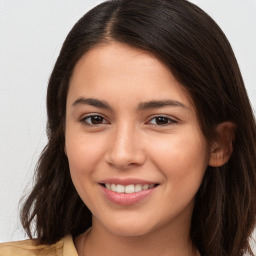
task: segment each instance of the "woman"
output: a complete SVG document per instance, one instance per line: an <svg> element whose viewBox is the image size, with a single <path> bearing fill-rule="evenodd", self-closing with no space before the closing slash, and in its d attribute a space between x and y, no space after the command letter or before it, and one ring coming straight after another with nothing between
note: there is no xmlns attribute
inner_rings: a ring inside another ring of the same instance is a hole
<svg viewBox="0 0 256 256"><path fill-rule="evenodd" d="M1 245L0 255L178 255L242 255L247 252L253 255L248 241L255 226L256 205L255 136L255 122L236 59L224 34L212 19L200 9L187 1L156 0L118 0L105 2L94 8L78 21L66 38L50 79L47 94L48 128L48 143L41 156L36 173L36 183L21 212L23 226L31 239L34 232L37 239Z"/></svg>

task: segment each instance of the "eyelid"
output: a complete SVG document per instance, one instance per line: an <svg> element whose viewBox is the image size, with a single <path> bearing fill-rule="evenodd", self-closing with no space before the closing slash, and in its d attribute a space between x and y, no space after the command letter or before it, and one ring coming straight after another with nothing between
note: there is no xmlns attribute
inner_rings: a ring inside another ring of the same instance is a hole
<svg viewBox="0 0 256 256"><path fill-rule="evenodd" d="M180 121L177 120L177 118L171 117L168 115L162 114L158 114L149 117L147 122L145 123L153 126L162 127L176 124ZM110 124L110 123L104 115L97 113L88 113L90 114L83 115L79 120L80 123L81 121L84 125L91 126L99 126L103 125ZM99 117L103 119L103 122L98 124L95 124L85 121L93 117ZM168 120L168 123L166 124L160 124L154 123L156 124L150 123L157 118L163 118Z"/></svg>
<svg viewBox="0 0 256 256"><path fill-rule="evenodd" d="M177 119L163 114L164 115L159 114L157 115L151 116L146 123L147 124L149 124L155 126L163 126L161 127L177 124L179 121ZM157 118L164 118L168 119L168 124L150 124L151 121Z"/></svg>
<svg viewBox="0 0 256 256"><path fill-rule="evenodd" d="M101 114L97 113L91 113L89 114L83 115L79 120L80 123L81 121L84 125L91 126L97 126L109 124L111 123ZM98 124L94 124L86 122L87 118L88 119L94 117L100 117L105 121L102 123Z"/></svg>

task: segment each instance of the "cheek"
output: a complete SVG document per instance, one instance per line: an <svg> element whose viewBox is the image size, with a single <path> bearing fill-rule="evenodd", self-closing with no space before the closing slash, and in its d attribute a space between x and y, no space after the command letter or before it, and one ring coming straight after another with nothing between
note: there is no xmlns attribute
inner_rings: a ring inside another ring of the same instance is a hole
<svg viewBox="0 0 256 256"><path fill-rule="evenodd" d="M191 135L192 132L186 131L184 133L174 134L165 140L157 140L153 142L154 148L152 151L152 158L154 163L167 179L171 179L172 184L184 186L200 186L205 171L207 166L207 150L206 143L203 137L199 134L195 134Z"/></svg>
<svg viewBox="0 0 256 256"><path fill-rule="evenodd" d="M174 214L178 214L186 209L190 212L192 211L194 204L194 198L202 182L207 165L206 146L203 139L187 136L178 136L176 133L176 136L167 141L155 145L159 149L154 151L152 158L154 160L154 164L163 175L165 180L163 189L165 192L166 197L163 197L162 202L167 208L166 212L174 212Z"/></svg>
<svg viewBox="0 0 256 256"><path fill-rule="evenodd" d="M103 141L99 138L95 137L96 136L85 135L84 132L69 132L67 129L66 134L66 140L65 144L67 156L70 164L75 170L84 169L85 166L88 167L87 169L96 162L101 156L101 150L103 145Z"/></svg>
<svg viewBox="0 0 256 256"><path fill-rule="evenodd" d="M88 185L87 183L93 179L94 171L97 167L98 163L99 163L103 156L103 140L94 136L86 135L82 132L77 131L73 132L66 130L66 153L68 158L70 171L72 180L78 192L82 192Z"/></svg>
<svg viewBox="0 0 256 256"><path fill-rule="evenodd" d="M92 136L87 136L82 132L75 132L67 130L66 133L66 142L65 144L67 157L68 159L71 178L77 192L86 205L91 209L93 204L92 198L90 196L93 191L94 191L95 187L94 171L97 167L98 162L101 157L101 150L102 146L100 140L92 140Z"/></svg>

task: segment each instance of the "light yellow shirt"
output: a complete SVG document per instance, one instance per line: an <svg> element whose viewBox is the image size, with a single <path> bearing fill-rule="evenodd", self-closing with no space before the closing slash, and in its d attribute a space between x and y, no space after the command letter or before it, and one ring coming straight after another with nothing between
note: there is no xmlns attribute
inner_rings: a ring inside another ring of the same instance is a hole
<svg viewBox="0 0 256 256"><path fill-rule="evenodd" d="M75 247L72 236L68 235L63 238L56 243L51 245L39 245L37 244L37 240L28 240L13 242L9 242L0 244L0 256L78 256L78 254Z"/></svg>

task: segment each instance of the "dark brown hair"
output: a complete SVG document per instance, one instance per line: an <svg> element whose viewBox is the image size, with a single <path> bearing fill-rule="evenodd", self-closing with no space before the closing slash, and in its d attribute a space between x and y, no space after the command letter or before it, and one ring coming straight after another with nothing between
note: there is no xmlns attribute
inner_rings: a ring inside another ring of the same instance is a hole
<svg viewBox="0 0 256 256"><path fill-rule="evenodd" d="M76 236L91 226L91 214L78 195L72 183L70 175L68 161L64 151L65 138L64 131L66 101L70 77L78 60L90 49L102 43L113 41L120 42L152 53L167 66L181 84L188 90L194 101L202 131L209 143L216 139L215 128L220 122L231 121L236 125L236 132L233 153L228 163L218 168L208 167L202 184L196 196L195 206L192 218L191 233L191 239L202 255L220 256L225 255L239 256L246 252L253 255L249 243L250 236L255 226L256 208L256 127L254 117L235 56L227 39L216 23L204 12L196 6L184 0L113 0L102 3L90 11L77 22L68 35L64 43L50 78L48 87L47 100L48 126L47 125L48 143L43 151L36 170L36 178L34 187L23 206L21 213L22 224L30 237L34 234L43 243L53 243L68 233Z"/></svg>

